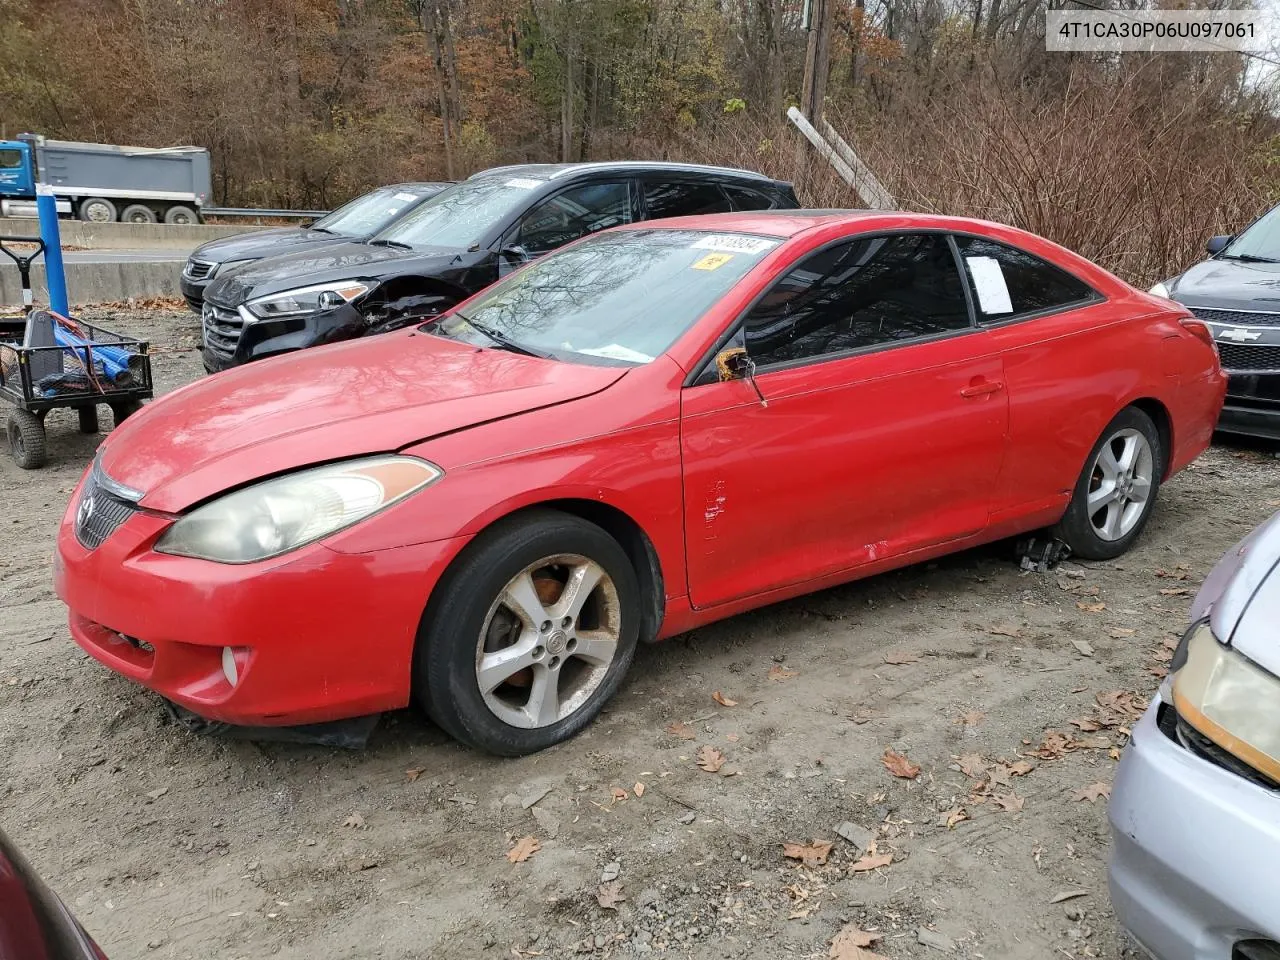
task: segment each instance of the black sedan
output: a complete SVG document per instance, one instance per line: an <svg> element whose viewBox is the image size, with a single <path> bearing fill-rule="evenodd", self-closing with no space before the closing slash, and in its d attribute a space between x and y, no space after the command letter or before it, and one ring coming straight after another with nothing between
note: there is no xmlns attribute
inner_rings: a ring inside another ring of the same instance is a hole
<svg viewBox="0 0 1280 960"><path fill-rule="evenodd" d="M1228 396L1217 428L1224 432L1280 440L1280 205L1267 212L1238 236L1215 236L1208 243L1210 258L1153 287L1152 292L1182 303L1209 326L1214 335L1224 369L1229 375Z"/></svg>
<svg viewBox="0 0 1280 960"><path fill-rule="evenodd" d="M208 286L203 316L204 365L211 372L292 350L391 330L445 311L529 260L586 235L630 222L704 213L798 207L792 186L749 171L687 164L646 162L610 162L573 164L508 166L485 171L445 190L367 242L338 244L277 257L231 271Z"/></svg>
<svg viewBox="0 0 1280 960"><path fill-rule="evenodd" d="M303 252L334 244L366 239L389 226L447 187L448 183L403 183L380 188L359 197L305 227L278 228L248 233L211 241L197 248L185 263L180 278L181 291L189 307L197 313L201 313L205 288L213 279L247 263L287 253Z"/></svg>
<svg viewBox="0 0 1280 960"><path fill-rule="evenodd" d="M105 955L78 923L57 896L48 889L0 831L0 960L106 960Z"/></svg>

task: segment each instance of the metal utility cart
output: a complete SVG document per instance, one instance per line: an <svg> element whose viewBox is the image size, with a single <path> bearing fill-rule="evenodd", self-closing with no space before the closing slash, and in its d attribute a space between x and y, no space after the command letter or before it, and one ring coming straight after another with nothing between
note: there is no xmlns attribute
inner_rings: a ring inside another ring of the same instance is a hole
<svg viewBox="0 0 1280 960"><path fill-rule="evenodd" d="M18 242L39 244L40 248L32 255L19 255L0 242L0 250L17 262L23 281L26 318L0 320L0 397L13 405L6 419L6 433L9 449L19 467L36 470L46 462L45 418L50 410L61 407L77 409L81 433L98 432L98 404L110 406L116 426L137 410L153 393L148 343L49 311L29 309L29 266L44 248L37 238L23 238Z"/></svg>

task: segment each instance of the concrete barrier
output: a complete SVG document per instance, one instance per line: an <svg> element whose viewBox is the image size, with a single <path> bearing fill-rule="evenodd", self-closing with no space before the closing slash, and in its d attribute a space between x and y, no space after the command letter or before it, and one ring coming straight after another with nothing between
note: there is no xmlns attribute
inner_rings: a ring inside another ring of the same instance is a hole
<svg viewBox="0 0 1280 960"><path fill-rule="evenodd" d="M60 235L64 247L91 249L160 249L189 251L210 240L257 231L270 228L246 224L218 225L199 224L181 225L119 223L92 223L73 220L60 220ZM20 218L0 218L0 238L19 236L34 236L40 234L37 220Z"/></svg>
<svg viewBox="0 0 1280 960"><path fill-rule="evenodd" d="M69 301L73 304L97 303L122 301L131 298L180 297L178 281L182 262L177 260L154 262L66 262L65 269ZM0 304L11 306L22 303L20 276L16 267L0 265ZM43 266L36 264L32 270L32 287L36 304L45 304L49 302Z"/></svg>

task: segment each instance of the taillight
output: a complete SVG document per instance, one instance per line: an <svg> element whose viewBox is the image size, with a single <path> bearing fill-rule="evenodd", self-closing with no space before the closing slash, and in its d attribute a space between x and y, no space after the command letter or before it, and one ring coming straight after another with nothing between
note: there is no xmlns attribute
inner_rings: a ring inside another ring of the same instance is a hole
<svg viewBox="0 0 1280 960"><path fill-rule="evenodd" d="M1211 331L1207 325L1198 319L1190 317L1182 317L1179 322L1187 331L1213 349L1216 357L1218 354L1218 347Z"/></svg>

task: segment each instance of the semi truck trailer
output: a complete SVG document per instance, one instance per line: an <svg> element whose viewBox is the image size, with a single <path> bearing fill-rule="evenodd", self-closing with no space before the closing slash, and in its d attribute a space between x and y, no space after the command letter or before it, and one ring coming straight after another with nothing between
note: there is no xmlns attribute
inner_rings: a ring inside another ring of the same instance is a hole
<svg viewBox="0 0 1280 960"><path fill-rule="evenodd" d="M0 140L0 215L8 217L36 217L36 184L46 184L52 188L60 215L87 221L184 224L200 222L200 209L209 199L211 184L209 152L204 148L191 146L152 148L48 140L41 136L25 134L14 140Z"/></svg>

